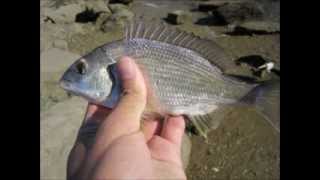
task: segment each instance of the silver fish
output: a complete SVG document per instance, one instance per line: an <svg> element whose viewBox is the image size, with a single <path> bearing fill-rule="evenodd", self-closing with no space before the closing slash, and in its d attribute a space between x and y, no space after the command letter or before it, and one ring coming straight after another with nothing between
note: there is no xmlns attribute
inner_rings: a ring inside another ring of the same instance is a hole
<svg viewBox="0 0 320 180"><path fill-rule="evenodd" d="M106 44L94 50L75 62L64 74L60 81L62 87L66 90L74 94L79 95L85 98L89 101L103 105L111 108L118 102L121 92L121 84L115 64L123 55L133 57L141 68L150 85L153 96L148 99L148 111L155 112L161 115L169 114L174 115L186 115L196 126L201 135L206 136L206 134L211 128L212 114L218 107L235 104L245 96L251 97L249 93L259 85L254 83L250 83L226 74L226 70L236 66L224 53L222 48L212 41L202 39L194 35L171 28L163 24L149 25L140 21L134 21L127 26L124 39ZM255 92L250 94L258 94Z"/></svg>

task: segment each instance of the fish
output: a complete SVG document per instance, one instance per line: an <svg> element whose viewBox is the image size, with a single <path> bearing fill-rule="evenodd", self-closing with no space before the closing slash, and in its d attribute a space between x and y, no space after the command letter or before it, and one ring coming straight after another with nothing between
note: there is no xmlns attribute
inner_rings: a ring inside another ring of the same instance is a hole
<svg viewBox="0 0 320 180"><path fill-rule="evenodd" d="M256 82L251 82L228 73L228 69L238 68L236 64L228 58L223 48L213 41L201 38L191 33L188 33L162 23L157 23L134 20L128 23L125 29L125 33L124 38L116 41L104 44L96 48L76 61L69 67L60 79L60 84L62 88L71 93L82 97L89 101L106 107L113 108L117 103L121 97L122 90L121 83L117 69L116 64L122 56L128 56L133 58L141 70L148 84L148 96L145 114L154 113L164 117L168 115L182 115L189 119L196 128L197 132L205 138L209 132L216 127L215 123L214 114L219 108L244 103L248 104L253 103L262 109L266 103L261 95L263 95L266 88L258 88L264 86ZM273 121L270 121L275 126L279 125Z"/></svg>

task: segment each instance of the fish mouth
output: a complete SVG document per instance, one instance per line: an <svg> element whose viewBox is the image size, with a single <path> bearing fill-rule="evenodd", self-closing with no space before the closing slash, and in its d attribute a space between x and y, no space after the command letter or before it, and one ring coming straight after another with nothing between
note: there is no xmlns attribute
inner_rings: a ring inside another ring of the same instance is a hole
<svg viewBox="0 0 320 180"><path fill-rule="evenodd" d="M73 89L70 81L66 80L62 79L64 80L61 79L59 82L60 87L65 90L68 91L73 91Z"/></svg>
<svg viewBox="0 0 320 180"><path fill-rule="evenodd" d="M77 88L76 88L72 85L71 81L70 81L63 79L64 80L60 80L59 84L62 89L66 90L66 91L71 93L77 96L84 96L86 97L87 95L78 91Z"/></svg>
<svg viewBox="0 0 320 180"><path fill-rule="evenodd" d="M100 103L105 100L103 99L105 98L101 99L97 98L99 97L91 96L89 92L81 90L81 91L78 90L80 89L76 87L72 82L65 79L61 80L60 80L59 84L61 88L72 94L76 96L82 97L89 101L89 102Z"/></svg>

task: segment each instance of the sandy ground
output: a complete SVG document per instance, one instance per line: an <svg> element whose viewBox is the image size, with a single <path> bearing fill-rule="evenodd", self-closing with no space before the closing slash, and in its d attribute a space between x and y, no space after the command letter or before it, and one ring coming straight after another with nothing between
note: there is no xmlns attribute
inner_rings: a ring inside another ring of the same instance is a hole
<svg viewBox="0 0 320 180"><path fill-rule="evenodd" d="M67 156L75 140L76 134L84 115L86 103L83 99L69 95L58 86L58 80L67 67L80 56L100 45L121 38L122 33L118 31L104 33L97 29L93 23L82 23L66 22L53 24L42 20L41 25L41 142L41 179L65 179ZM280 171L280 135L258 114L252 109L238 107L231 110L225 117L218 129L211 132L207 141L197 136L191 136L192 149L190 158L188 154L190 147L186 138L184 146L184 160L190 162L186 171L189 179L279 179ZM217 26L188 25L184 24L176 27L189 31L206 38L213 39L227 51L233 59L249 55L261 55L280 62L280 34L270 35L238 36L223 36L221 32L225 31L225 27ZM149 17L165 17L167 12L177 9L190 9L191 4L170 5L170 9L164 0L159 6L163 7L161 11L151 13ZM152 9L155 3L144 4L139 0L130 6L134 12L140 12L144 8ZM54 9L47 1L41 0L43 14ZM206 15L197 11L193 18L196 19Z"/></svg>
<svg viewBox="0 0 320 180"><path fill-rule="evenodd" d="M80 98L74 97L68 100L60 102L51 107L48 111L42 113L41 116L41 165L41 179L65 179L66 175L66 160L69 153L72 147L76 137L78 129L81 124L87 103Z"/></svg>

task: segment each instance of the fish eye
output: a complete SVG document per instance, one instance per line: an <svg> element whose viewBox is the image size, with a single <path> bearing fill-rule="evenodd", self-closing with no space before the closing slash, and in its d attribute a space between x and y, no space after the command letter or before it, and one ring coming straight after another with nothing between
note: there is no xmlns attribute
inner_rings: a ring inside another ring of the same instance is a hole
<svg viewBox="0 0 320 180"><path fill-rule="evenodd" d="M80 60L76 65L76 69L78 73L82 75L86 74L88 65L87 64L84 60Z"/></svg>

